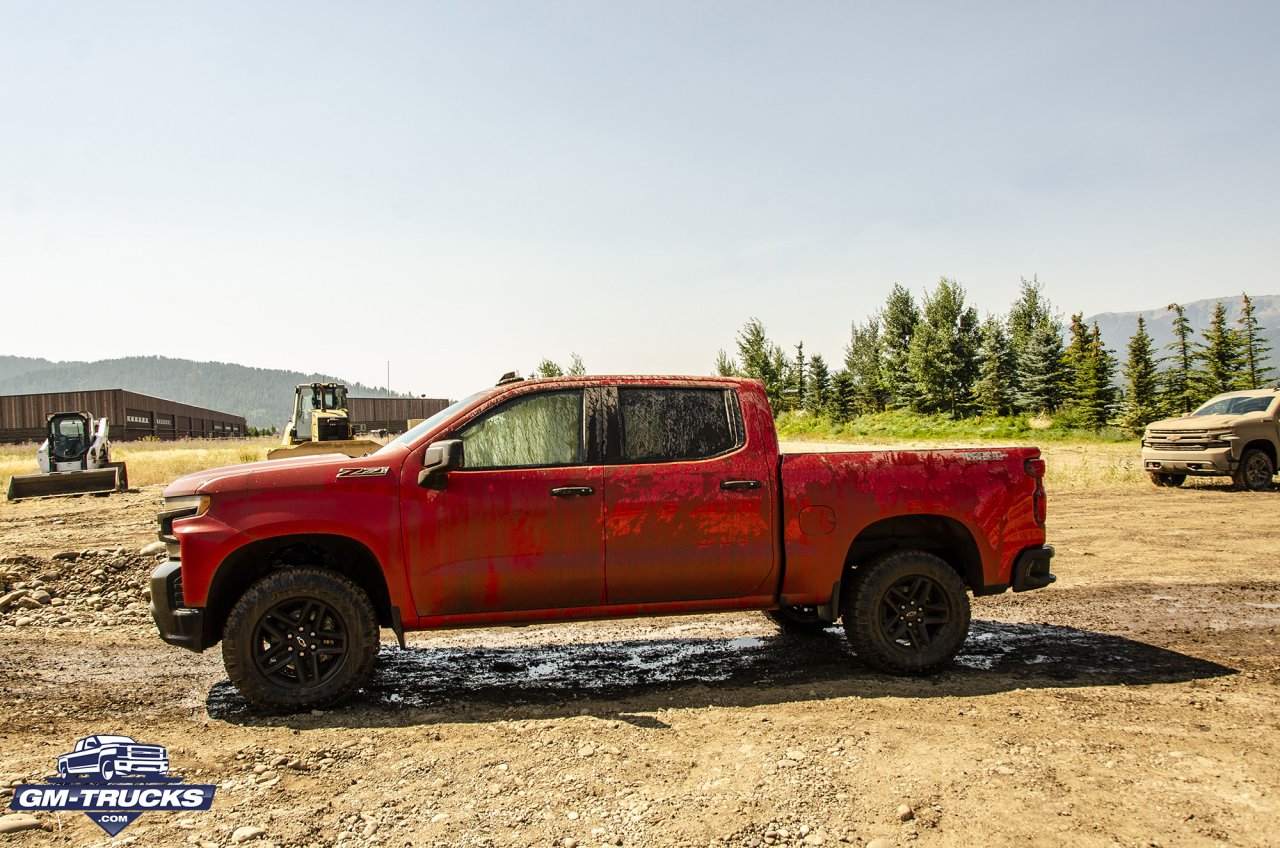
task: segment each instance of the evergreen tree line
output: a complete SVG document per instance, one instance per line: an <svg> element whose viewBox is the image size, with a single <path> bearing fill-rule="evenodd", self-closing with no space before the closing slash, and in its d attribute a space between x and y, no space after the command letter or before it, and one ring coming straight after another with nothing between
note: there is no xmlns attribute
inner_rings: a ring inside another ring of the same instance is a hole
<svg viewBox="0 0 1280 848"><path fill-rule="evenodd" d="M1182 306L1173 303L1175 342L1157 352L1141 315L1122 365L1103 341L1097 324L1086 325L1082 313L1073 314L1065 326L1036 278L1021 280L1020 293L1006 314L980 318L959 282L944 278L918 302L908 288L895 284L882 309L863 322L854 322L842 362L834 369L820 354L806 355L802 341L790 352L770 340L760 319L748 319L736 338L736 357L721 349L715 364L716 374L761 379L775 412L802 411L840 423L857 416L895 409L954 416L1050 415L1068 426L1096 429L1111 424L1139 431L1153 420L1188 413L1209 398L1226 390L1263 388L1273 371L1251 299L1245 294L1240 318L1232 324L1221 301L1198 339Z"/></svg>

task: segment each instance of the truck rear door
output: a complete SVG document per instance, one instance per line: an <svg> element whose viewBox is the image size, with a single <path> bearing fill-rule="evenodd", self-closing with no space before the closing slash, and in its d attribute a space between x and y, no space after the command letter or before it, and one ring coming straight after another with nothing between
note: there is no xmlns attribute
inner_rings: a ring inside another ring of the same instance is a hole
<svg viewBox="0 0 1280 848"><path fill-rule="evenodd" d="M772 594L775 564L775 456L748 447L737 395L733 390L709 387L623 385L608 391L611 431L604 439L605 572L609 604L621 604L748 597Z"/></svg>

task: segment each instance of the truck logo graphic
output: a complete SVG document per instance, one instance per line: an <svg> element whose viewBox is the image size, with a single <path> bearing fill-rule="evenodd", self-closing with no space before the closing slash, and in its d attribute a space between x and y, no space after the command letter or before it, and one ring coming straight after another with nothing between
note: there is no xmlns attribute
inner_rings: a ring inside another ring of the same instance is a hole
<svg viewBox="0 0 1280 848"><path fill-rule="evenodd" d="M96 778L109 783L117 777L166 774L170 768L166 747L140 744L130 737L101 735L85 737L77 741L73 751L59 756L57 764L58 772L60 777Z"/></svg>
<svg viewBox="0 0 1280 848"><path fill-rule="evenodd" d="M81 811L113 837L145 811L191 812L210 809L216 788L211 785L188 785L181 777L169 775L170 763L166 746L140 743L128 736L99 734L78 739L71 752L60 755L56 763L58 775L47 778L46 784L20 785L15 788L10 807L15 810Z"/></svg>

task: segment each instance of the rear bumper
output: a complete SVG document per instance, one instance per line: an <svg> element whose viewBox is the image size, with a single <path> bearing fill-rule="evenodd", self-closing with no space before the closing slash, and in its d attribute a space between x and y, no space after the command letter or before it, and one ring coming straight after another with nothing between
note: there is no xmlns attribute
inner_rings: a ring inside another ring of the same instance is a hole
<svg viewBox="0 0 1280 848"><path fill-rule="evenodd" d="M1051 546L1047 545L1028 549L1022 552L1014 564L1012 574L1012 588L1014 592L1019 592L1043 588L1056 581L1056 576L1050 572L1051 561L1056 550Z"/></svg>
<svg viewBox="0 0 1280 848"><path fill-rule="evenodd" d="M1181 474L1203 476L1230 476L1238 463L1233 459L1231 447L1189 451L1172 451L1143 448L1142 455L1144 469L1149 473Z"/></svg>
<svg viewBox="0 0 1280 848"><path fill-rule="evenodd" d="M208 646L204 644L204 609L180 606L181 596L181 560L171 559L158 566L153 572L151 578L151 597L150 610L161 639L170 644L200 653Z"/></svg>

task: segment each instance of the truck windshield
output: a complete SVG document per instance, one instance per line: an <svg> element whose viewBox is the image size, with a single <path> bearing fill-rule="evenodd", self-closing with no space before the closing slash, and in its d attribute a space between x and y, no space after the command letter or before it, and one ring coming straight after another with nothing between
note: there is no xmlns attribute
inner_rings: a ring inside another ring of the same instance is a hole
<svg viewBox="0 0 1280 848"><path fill-rule="evenodd" d="M426 419L400 436L384 445L377 453L382 453L393 446L402 445L408 445L417 440L420 436L434 428L463 409L471 405L489 394L493 389L485 389L461 400L457 401Z"/></svg>
<svg viewBox="0 0 1280 848"><path fill-rule="evenodd" d="M1249 397L1238 397L1219 397L1212 399L1203 406L1192 413L1193 416L1199 416L1229 414L1243 414L1259 412L1265 412L1273 400L1275 396Z"/></svg>

